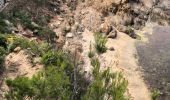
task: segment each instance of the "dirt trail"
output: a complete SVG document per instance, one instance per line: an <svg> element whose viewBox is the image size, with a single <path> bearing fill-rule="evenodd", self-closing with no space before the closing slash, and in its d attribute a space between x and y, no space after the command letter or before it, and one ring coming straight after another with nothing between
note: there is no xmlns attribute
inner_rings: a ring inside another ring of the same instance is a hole
<svg viewBox="0 0 170 100"><path fill-rule="evenodd" d="M118 67L122 69L123 69L124 76L125 76L129 83L128 88L130 94L133 100L151 100L149 91L142 77L142 72L141 74L140 66L136 63L138 63L138 61L136 57L135 40L132 39L125 35L126 34L120 33L121 36L120 37L117 41L117 43L115 43L115 46L117 46L117 48L119 55L119 63Z"/></svg>
<svg viewBox="0 0 170 100"><path fill-rule="evenodd" d="M142 78L140 70L139 71L140 67L137 64L137 59L135 59L136 50L135 47L135 40L123 33L118 33L118 35L117 39L109 39L107 43L107 46L108 48L113 47L115 48L115 51L113 51L107 50L107 52L99 56L99 58L101 61L102 67L101 69L107 68L105 67L108 66L112 67L113 71L122 71L125 77L128 81L129 82L127 94L131 97L132 100L151 100L149 91L147 87ZM84 52L83 55L86 60L85 61L85 69L86 71L90 71L90 67L86 67L90 65L90 62L88 56L87 58L90 43L94 43L93 37L93 33L87 30L82 34L83 38L82 43Z"/></svg>

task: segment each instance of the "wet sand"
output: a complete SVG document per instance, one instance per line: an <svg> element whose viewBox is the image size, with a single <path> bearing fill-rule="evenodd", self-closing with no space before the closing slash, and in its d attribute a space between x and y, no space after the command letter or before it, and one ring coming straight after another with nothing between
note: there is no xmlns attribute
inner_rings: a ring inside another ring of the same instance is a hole
<svg viewBox="0 0 170 100"><path fill-rule="evenodd" d="M137 51L139 58L139 65L141 65L143 70L144 70L144 78L149 86L151 90L157 88L155 89L159 89L161 91L161 95L159 99L160 100L170 100L170 27L155 26L153 29L152 34L146 33L145 34L148 39L148 42L143 42L137 43L136 48L137 46Z"/></svg>

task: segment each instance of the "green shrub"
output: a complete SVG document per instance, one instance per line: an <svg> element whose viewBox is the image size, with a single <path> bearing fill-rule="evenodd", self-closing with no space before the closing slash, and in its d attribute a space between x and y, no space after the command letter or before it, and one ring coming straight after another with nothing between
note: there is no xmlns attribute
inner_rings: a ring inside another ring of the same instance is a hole
<svg viewBox="0 0 170 100"><path fill-rule="evenodd" d="M82 98L85 100L106 100L104 99L109 100L126 100L126 97L125 99L124 94L126 91L127 86L127 82L123 77L121 73L116 73L118 74L111 73L109 67L108 69L104 71L100 71L100 63L98 59L92 59L91 63L93 67L93 72L92 74L94 79L93 80L88 88L88 89L84 97Z"/></svg>
<svg viewBox="0 0 170 100"><path fill-rule="evenodd" d="M97 52L100 53L105 53L107 49L107 47L105 46L107 42L107 37L102 35L103 34L97 33L94 34L95 42L95 47Z"/></svg>
<svg viewBox="0 0 170 100"><path fill-rule="evenodd" d="M14 80L9 80L11 79L6 80L6 84L10 87L11 87L11 90L6 94L5 95L7 99L12 99L23 100L25 98L27 97L25 96L32 97L34 93L33 89L35 88L32 87L31 80L30 82L29 78L25 77L19 77Z"/></svg>
<svg viewBox="0 0 170 100"><path fill-rule="evenodd" d="M0 34L0 46L5 47L3 48L7 48L7 40L5 36L5 35Z"/></svg>
<svg viewBox="0 0 170 100"><path fill-rule="evenodd" d="M25 49L29 48L31 53L35 54L37 56L41 56L46 53L52 49L52 46L48 43L44 42L40 43L38 43L35 41L29 41L28 39L21 37L12 37L12 39L11 43L9 43L8 47L8 51L11 52L17 47L22 47L20 48Z"/></svg>
<svg viewBox="0 0 170 100"><path fill-rule="evenodd" d="M44 65L48 67L49 66L56 66L57 68L61 68L63 70L64 69L68 71L71 71L73 67L67 57L63 52L57 51L50 51L48 52L42 56L42 61Z"/></svg>
<svg viewBox="0 0 170 100"><path fill-rule="evenodd" d="M92 49L92 46L90 42L90 46L89 49L90 51L88 53L88 57L90 58L94 57L95 54L94 53Z"/></svg>
<svg viewBox="0 0 170 100"><path fill-rule="evenodd" d="M157 100L157 99L160 95L160 91L156 89L155 88L152 92L151 96L152 98L152 100Z"/></svg>
<svg viewBox="0 0 170 100"><path fill-rule="evenodd" d="M48 67L48 68L45 72L41 72L34 76L30 79L26 77L19 77L13 80L7 79L9 80L6 80L7 85L10 87L10 91L7 92L5 96L6 96L7 99L14 100L14 99L19 100L23 100L27 98L35 100L39 100L43 99L47 100L48 99L52 99L59 100L57 99L64 100L69 100L70 94L70 83L69 78L63 71L59 71L55 69L57 68L50 66L52 67Z"/></svg>
<svg viewBox="0 0 170 100"><path fill-rule="evenodd" d="M11 32L7 24L5 23L4 18L0 17L0 33L4 33L2 34L6 33L10 33Z"/></svg>
<svg viewBox="0 0 170 100"><path fill-rule="evenodd" d="M47 28L41 28L43 29L39 30L37 35L40 37L45 39L45 41L46 39L48 43L53 43L54 41L55 36L56 37L55 31L54 33L51 29Z"/></svg>
<svg viewBox="0 0 170 100"><path fill-rule="evenodd" d="M42 43L38 45L37 44L38 48L39 52L38 50L39 53L41 57L42 56L52 49L52 47L49 43L45 42Z"/></svg>
<svg viewBox="0 0 170 100"><path fill-rule="evenodd" d="M32 0L38 5L42 5L46 4L48 0Z"/></svg>
<svg viewBox="0 0 170 100"><path fill-rule="evenodd" d="M30 47L29 42L26 38L23 38L13 37L13 41L9 44L8 49L9 52L11 52L17 47L21 47L22 49L26 49Z"/></svg>
<svg viewBox="0 0 170 100"><path fill-rule="evenodd" d="M4 61L6 54L6 50L2 47L0 45L0 74L2 74L4 70Z"/></svg>
<svg viewBox="0 0 170 100"><path fill-rule="evenodd" d="M43 15L45 16L38 16L35 20L35 21L38 25L43 26L47 25L50 21L52 17L53 16L47 15Z"/></svg>

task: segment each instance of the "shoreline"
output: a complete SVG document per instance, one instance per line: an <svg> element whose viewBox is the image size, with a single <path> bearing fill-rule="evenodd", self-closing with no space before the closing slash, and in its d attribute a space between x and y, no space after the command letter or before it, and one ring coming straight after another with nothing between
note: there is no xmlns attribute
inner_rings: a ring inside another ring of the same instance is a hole
<svg viewBox="0 0 170 100"><path fill-rule="evenodd" d="M157 24L152 23L148 23L144 29L143 28L144 37L145 39L136 43L135 45L137 50L137 52L139 59L139 65L142 67L144 80L151 91L152 90L158 89L160 92L160 98L159 96L158 100L167 100L170 98L168 90L170 82L169 78L168 78L170 74L170 68L168 59L169 60L170 60L169 53L168 53L170 42L168 38L170 35L169 28L166 26L160 26Z"/></svg>

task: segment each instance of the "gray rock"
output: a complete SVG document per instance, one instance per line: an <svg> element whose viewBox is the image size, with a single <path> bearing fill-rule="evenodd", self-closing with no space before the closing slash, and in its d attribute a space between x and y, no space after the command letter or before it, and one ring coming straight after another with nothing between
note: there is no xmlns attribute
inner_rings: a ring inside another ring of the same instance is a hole
<svg viewBox="0 0 170 100"><path fill-rule="evenodd" d="M73 33L67 33L66 38L73 38Z"/></svg>
<svg viewBox="0 0 170 100"><path fill-rule="evenodd" d="M40 57L36 57L35 59L34 57L34 63L37 64L41 63L41 58Z"/></svg>
<svg viewBox="0 0 170 100"><path fill-rule="evenodd" d="M118 26L117 28L120 32L124 32L124 34L127 30L127 27L123 25Z"/></svg>
<svg viewBox="0 0 170 100"><path fill-rule="evenodd" d="M32 25L35 27L39 27L39 25L34 22L31 22L31 26Z"/></svg>
<svg viewBox="0 0 170 100"><path fill-rule="evenodd" d="M137 39L139 37L135 32L133 29L129 28L127 28L127 31L125 33L129 35L131 37L135 39Z"/></svg>
<svg viewBox="0 0 170 100"><path fill-rule="evenodd" d="M107 35L113 30L112 26L107 25L103 24L102 23L99 29L99 32L101 33L105 33L103 34Z"/></svg>
<svg viewBox="0 0 170 100"><path fill-rule="evenodd" d="M13 26L13 24L8 20L4 20L5 24L9 26Z"/></svg>
<svg viewBox="0 0 170 100"><path fill-rule="evenodd" d="M114 28L108 35L107 37L110 38L115 39L117 36L117 32Z"/></svg>
<svg viewBox="0 0 170 100"><path fill-rule="evenodd" d="M111 51L115 51L115 48L114 47L110 47L109 50Z"/></svg>
<svg viewBox="0 0 170 100"><path fill-rule="evenodd" d="M14 50L14 52L19 52L21 49L21 47L16 47Z"/></svg>

